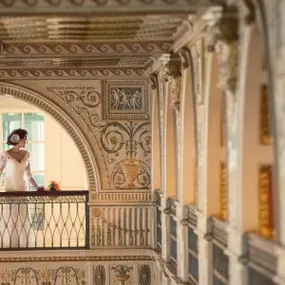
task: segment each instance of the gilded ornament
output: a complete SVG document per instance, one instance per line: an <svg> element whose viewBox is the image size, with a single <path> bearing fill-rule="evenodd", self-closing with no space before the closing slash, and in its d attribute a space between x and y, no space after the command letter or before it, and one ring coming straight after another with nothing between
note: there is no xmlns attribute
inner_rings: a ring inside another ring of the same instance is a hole
<svg viewBox="0 0 285 285"><path fill-rule="evenodd" d="M271 141L270 132L270 118L269 105L268 86L266 85L262 85L261 89L260 108L260 125L259 130L260 128L259 134L259 138L261 145L269 145Z"/></svg>
<svg viewBox="0 0 285 285"><path fill-rule="evenodd" d="M273 239L275 234L274 216L274 212L273 207L274 207L273 200L272 176L272 167L269 165L264 165L259 168L259 234L267 238Z"/></svg>
<svg viewBox="0 0 285 285"><path fill-rule="evenodd" d="M219 215L220 219L224 221L227 220L228 197L227 196L227 181L226 168L224 163L221 163L220 168L220 213Z"/></svg>

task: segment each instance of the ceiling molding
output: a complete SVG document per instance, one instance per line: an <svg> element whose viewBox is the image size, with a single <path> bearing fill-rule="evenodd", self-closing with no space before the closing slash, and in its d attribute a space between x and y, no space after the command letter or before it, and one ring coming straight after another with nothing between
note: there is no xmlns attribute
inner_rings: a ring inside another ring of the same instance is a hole
<svg viewBox="0 0 285 285"><path fill-rule="evenodd" d="M107 56L120 55L152 55L170 52L172 47L171 41L156 41L130 42L126 41L116 42L102 42L104 43L96 42L82 42L82 43L78 42L65 42L61 43L51 42L32 42L28 43L14 42L4 42L3 50L0 55L2 58L35 57L41 57L62 56L60 57L69 56L77 57L91 55L94 57L103 55Z"/></svg>
<svg viewBox="0 0 285 285"><path fill-rule="evenodd" d="M80 69L76 68L61 68L45 69L41 68L29 69L0 69L0 76L2 80L30 79L41 79L45 78L52 79L66 79L70 78L75 79L87 79L96 77L97 78L115 77L144 76L145 72L144 68L103 68L84 68Z"/></svg>
<svg viewBox="0 0 285 285"><path fill-rule="evenodd" d="M55 15L64 14L72 14L85 13L98 15L107 14L109 15L114 13L127 14L134 14L132 13L141 14L146 13L150 14L165 13L173 13L171 14L179 13L181 14L194 13L199 9L213 4L216 0L194 0L190 1L180 0L133 0L135 1L127 0L17 0L13 1L7 0L0 0L1 15L22 15L45 14L51 14Z"/></svg>

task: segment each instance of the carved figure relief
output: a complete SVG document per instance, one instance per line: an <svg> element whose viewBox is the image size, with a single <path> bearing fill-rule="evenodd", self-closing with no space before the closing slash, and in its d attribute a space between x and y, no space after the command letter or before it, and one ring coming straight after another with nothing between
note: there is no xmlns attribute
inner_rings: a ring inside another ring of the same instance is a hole
<svg viewBox="0 0 285 285"><path fill-rule="evenodd" d="M102 186L106 189L150 189L151 139L151 128L149 120L149 98L149 85L147 81L104 81L102 94L102 82L98 80L91 86L65 86L49 87L48 91L55 95L68 104L86 123L93 135L95 141L100 149L105 161L104 172L101 174L107 176L108 184ZM122 119L127 119L130 121L122 121Z"/></svg>
<svg viewBox="0 0 285 285"><path fill-rule="evenodd" d="M145 81L117 81L104 81L103 100L103 119L107 120L112 119L124 119L133 120L142 119L144 120L149 118L149 103L147 95L149 91L149 84Z"/></svg>

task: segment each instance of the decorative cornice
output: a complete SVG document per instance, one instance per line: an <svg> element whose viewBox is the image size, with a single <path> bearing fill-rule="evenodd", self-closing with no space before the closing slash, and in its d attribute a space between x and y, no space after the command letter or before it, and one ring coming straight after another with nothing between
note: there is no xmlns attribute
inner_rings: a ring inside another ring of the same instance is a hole
<svg viewBox="0 0 285 285"><path fill-rule="evenodd" d="M146 256L143 255L139 256L28 256L22 257L0 257L0 262L52 262L56 262L77 261L83 262L90 261L140 261L153 260L155 259L151 256Z"/></svg>
<svg viewBox="0 0 285 285"><path fill-rule="evenodd" d="M78 68L62 68L44 69L46 68L38 69L24 69L0 69L0 76L3 80L7 79L11 80L12 79L32 79L47 78L51 79L80 78L84 79L97 77L115 77L119 76L123 77L128 76L144 76L144 68Z"/></svg>
<svg viewBox="0 0 285 285"><path fill-rule="evenodd" d="M113 55L140 55L144 54L151 55L170 52L172 46L170 41L152 41L134 42L122 41L120 42L81 42L83 43L75 42L66 42L62 43L48 42L21 43L22 42L4 42L4 47L1 55L6 58L10 57L14 58L23 56L36 57L41 57L70 55L79 57L80 56L93 55L91 56L104 55L108 56Z"/></svg>
<svg viewBox="0 0 285 285"><path fill-rule="evenodd" d="M86 13L99 15L106 14L126 14L126 9L130 14L134 13L139 14L147 13L151 14L164 13L169 13L173 14L177 13L181 13L185 14L190 12L195 13L199 8L203 8L211 5L218 0L198 0L194 1L176 0L150 0L152 1L146 0L133 1L127 0L54 0L22 0L24 1L17 0L13 1L7 0L0 0L0 7L2 15L9 15L13 14L15 15L28 14L30 15L34 13L59 15L68 11L69 14Z"/></svg>

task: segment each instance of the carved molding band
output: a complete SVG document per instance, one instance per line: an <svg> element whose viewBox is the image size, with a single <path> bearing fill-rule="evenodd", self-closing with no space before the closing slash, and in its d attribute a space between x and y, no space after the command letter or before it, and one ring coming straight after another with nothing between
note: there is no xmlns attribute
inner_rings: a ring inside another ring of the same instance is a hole
<svg viewBox="0 0 285 285"><path fill-rule="evenodd" d="M17 43L5 43L4 48L1 54L5 58L18 56L17 57L25 56L34 57L44 57L60 55L70 55L77 56L90 55L94 56L99 55L122 55L131 54L129 55L137 54L147 54L166 53L171 51L171 43L167 41L145 41L140 43L138 42L131 42L89 43L82 43L74 42L64 43L58 44L46 42L47 43L33 43L29 44Z"/></svg>
<svg viewBox="0 0 285 285"><path fill-rule="evenodd" d="M97 169L97 164L91 150L89 144L85 141L84 136L69 115L62 110L49 100L43 96L38 93L28 89L8 83L0 82L0 94L10 95L14 97L35 105L46 112L52 115L66 130L74 140L81 154L85 164L89 182L89 190L94 191L101 188L98 182L99 176Z"/></svg>
<svg viewBox="0 0 285 285"><path fill-rule="evenodd" d="M3 262L13 262L11 263L18 262L51 262L78 261L84 262L89 261L118 261L126 260L124 261L137 260L135 261L142 260L154 260L154 257L153 257L149 255L141 255L137 256L127 255L114 256L110 255L106 256L100 255L96 256L35 256L7 257L0 257L0 263Z"/></svg>
<svg viewBox="0 0 285 285"><path fill-rule="evenodd" d="M201 7L209 6L214 3L216 4L223 1L215 0L192 0L188 1L182 0L139 0L135 1L125 0L51 0L24 0L22 1L18 0L14 1L4 0L0 0L1 13L9 13L18 12L18 14L28 12L24 9L28 7L30 12L36 9L36 13L54 13L54 15L68 10L71 13L85 12L94 13L105 13L109 14L121 12L124 13L127 9L129 13L135 12L136 13L148 13L152 14L160 12L183 13L187 13L189 10L194 11Z"/></svg>
<svg viewBox="0 0 285 285"><path fill-rule="evenodd" d="M0 77L3 79L36 79L49 77L47 78L52 79L56 79L75 78L88 79L86 78L102 77L106 78L106 77L129 76L144 76L144 68L86 68L80 69L68 68L60 69L62 68L46 69L18 69L12 68L14 69L0 69Z"/></svg>
<svg viewBox="0 0 285 285"><path fill-rule="evenodd" d="M100 204L105 204L103 205L110 204L115 204L117 205L119 201L121 203L119 204L126 203L137 203L135 204L150 203L152 200L152 193L148 192L137 192L137 189L136 192L130 193L113 193L115 192L107 193L102 193L104 192L98 193L94 193L91 198L91 201L95 201L93 203L97 205Z"/></svg>

